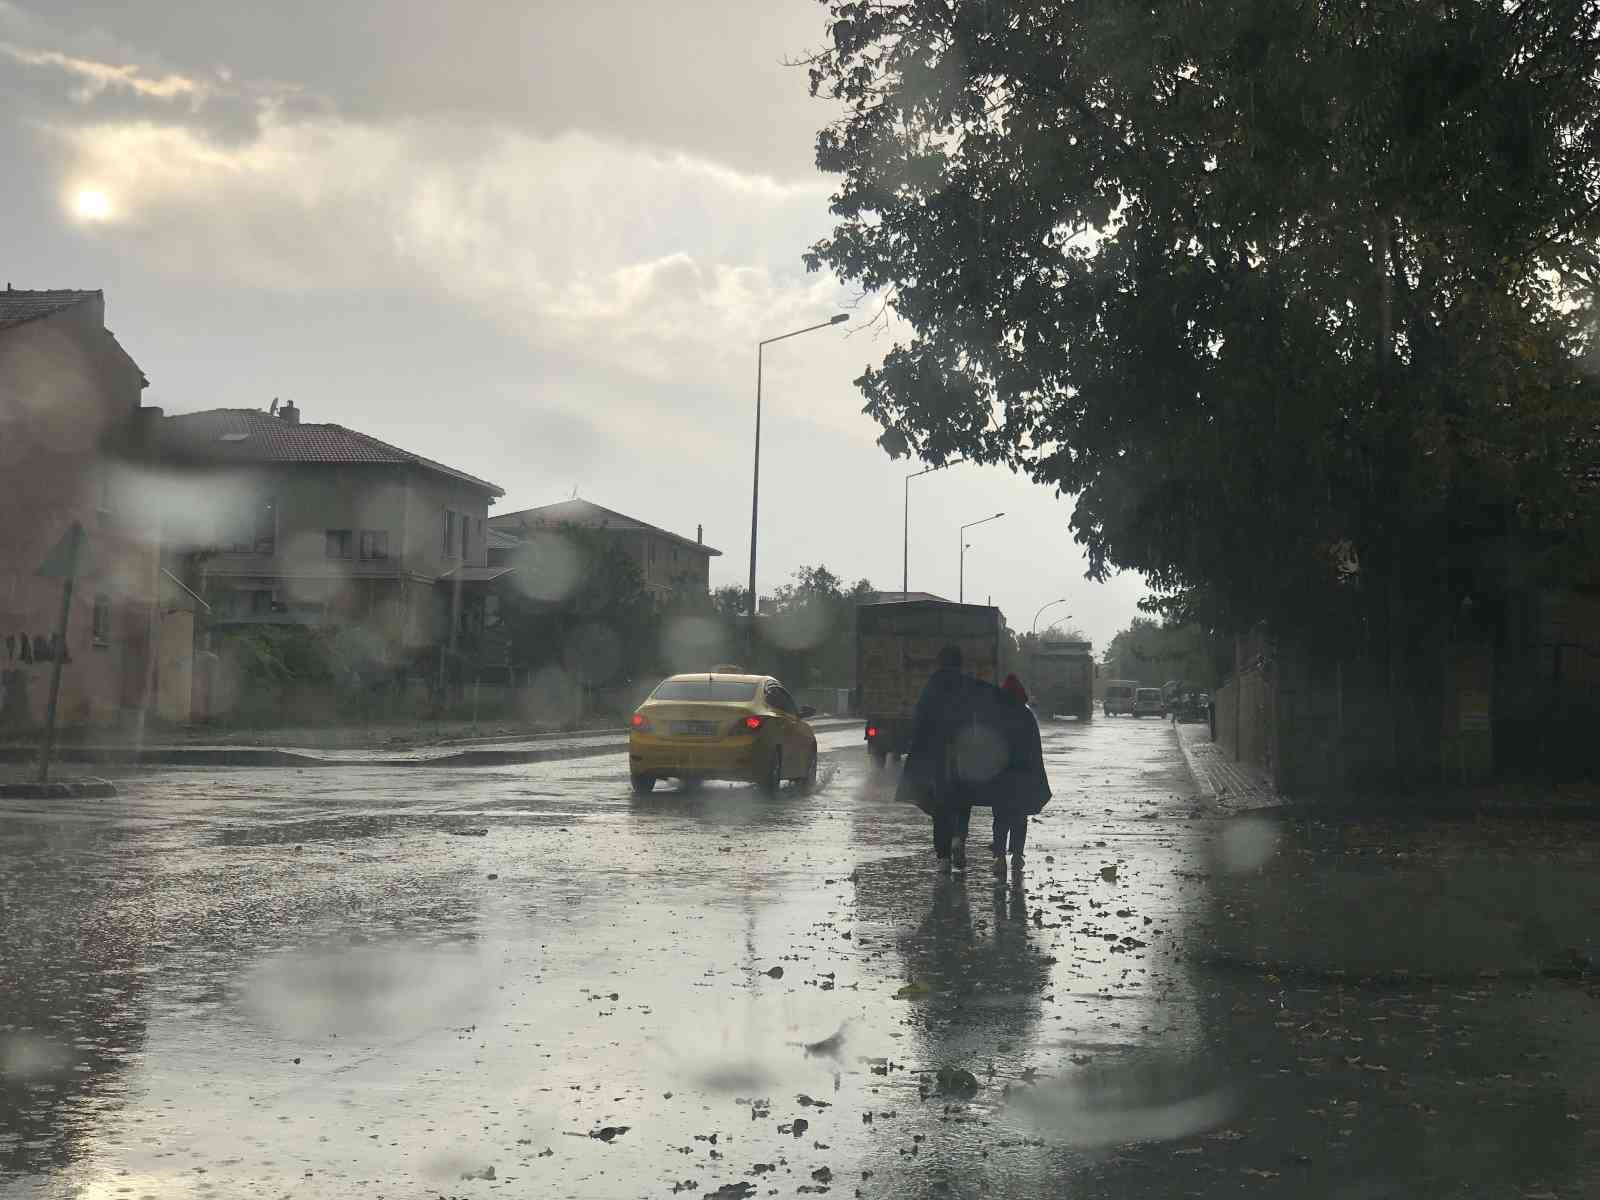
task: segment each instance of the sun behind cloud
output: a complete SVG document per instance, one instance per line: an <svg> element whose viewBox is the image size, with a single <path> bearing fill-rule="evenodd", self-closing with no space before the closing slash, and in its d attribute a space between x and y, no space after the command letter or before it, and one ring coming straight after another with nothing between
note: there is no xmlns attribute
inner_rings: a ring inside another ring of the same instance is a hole
<svg viewBox="0 0 1600 1200"><path fill-rule="evenodd" d="M81 220L94 222L108 220L112 214L112 205L109 196L103 191L93 188L80 188L72 198L72 207L75 214Z"/></svg>

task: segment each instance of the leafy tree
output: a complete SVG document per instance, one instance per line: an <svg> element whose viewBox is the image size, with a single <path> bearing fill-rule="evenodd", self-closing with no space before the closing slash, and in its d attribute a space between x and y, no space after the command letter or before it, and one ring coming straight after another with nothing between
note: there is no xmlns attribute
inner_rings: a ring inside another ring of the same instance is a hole
<svg viewBox="0 0 1600 1200"><path fill-rule="evenodd" d="M1148 617L1134 617L1129 626L1113 637L1102 656L1102 667L1111 677L1137 680L1145 686L1159 686L1171 680L1205 688L1214 687L1217 678L1216 657L1217 641L1196 625L1161 621Z"/></svg>
<svg viewBox="0 0 1600 1200"><path fill-rule="evenodd" d="M845 686L854 674L854 607L875 590L865 578L846 589L843 580L823 566L803 566L793 574L794 582L775 588L773 612L760 623L762 644L783 665L782 675L795 686Z"/></svg>
<svg viewBox="0 0 1600 1200"><path fill-rule="evenodd" d="M653 603L645 591L639 567L619 544L599 530L575 526L564 526L537 532L512 558L517 571L505 577L501 589L501 618L510 643L512 662L519 668L559 667L589 684L625 683L653 664L656 623Z"/></svg>
<svg viewBox="0 0 1600 1200"><path fill-rule="evenodd" d="M1020 635L1012 634L1016 652L1025 657L1041 644L1060 642L1089 642L1088 635L1079 628L1072 626L1048 628L1040 633L1026 632Z"/></svg>
<svg viewBox="0 0 1600 1200"><path fill-rule="evenodd" d="M818 135L817 164L841 178L831 206L840 223L807 259L882 295L913 334L857 380L890 452L1008 464L1076 498L1071 523L1096 579L1129 567L1152 581L1156 610L1228 631L1261 623L1317 641L1363 645L1375 660L1426 673L1465 598L1490 615L1507 589L1590 554L1595 501L1578 483L1595 456L1594 311L1600 229L1600 4L1593 0L1321 3L1257 0L1225 5L1108 5L1069 0L828 0L831 43L811 60L811 91L843 103L844 115Z"/></svg>

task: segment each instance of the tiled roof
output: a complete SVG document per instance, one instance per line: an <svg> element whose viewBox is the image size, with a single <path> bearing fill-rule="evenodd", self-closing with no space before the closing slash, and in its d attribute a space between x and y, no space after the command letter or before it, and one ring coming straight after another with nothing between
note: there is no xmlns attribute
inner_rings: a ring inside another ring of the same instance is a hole
<svg viewBox="0 0 1600 1200"><path fill-rule="evenodd" d="M511 533L494 528L492 525L486 529L486 547L491 550L514 550L521 546L522 542L520 538Z"/></svg>
<svg viewBox="0 0 1600 1200"><path fill-rule="evenodd" d="M164 453L185 462L257 462L348 464L410 464L463 481L499 496L505 493L498 485L338 424L293 423L257 409L217 409L171 416L162 422L161 442Z"/></svg>
<svg viewBox="0 0 1600 1200"><path fill-rule="evenodd" d="M14 290L8 285L5 291L0 292L0 329L4 329L56 313L70 307L101 296L99 291L70 290Z"/></svg>
<svg viewBox="0 0 1600 1200"><path fill-rule="evenodd" d="M506 532L564 525L652 533L711 557L721 555L721 551L696 541L580 498L575 498L538 507L496 515L490 518L489 525Z"/></svg>

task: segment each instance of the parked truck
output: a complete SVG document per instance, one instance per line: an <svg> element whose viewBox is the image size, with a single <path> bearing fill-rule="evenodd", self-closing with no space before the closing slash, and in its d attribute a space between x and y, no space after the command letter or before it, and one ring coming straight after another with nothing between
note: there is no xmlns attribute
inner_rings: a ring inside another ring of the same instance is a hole
<svg viewBox="0 0 1600 1200"><path fill-rule="evenodd" d="M1000 610L989 606L956 604L944 601L907 601L859 605L856 610L856 671L860 714L865 718L865 739L872 762L881 767L890 755L903 755L909 747L915 703L936 667L938 654L945 645L957 645L963 653L963 672L996 685L1003 679L1004 622Z"/></svg>
<svg viewBox="0 0 1600 1200"><path fill-rule="evenodd" d="M1084 641L1044 641L1028 654L1024 663L1022 679L1032 698L1034 708L1041 716L1070 715L1088 721L1093 716L1095 667L1091 651L1091 643Z"/></svg>

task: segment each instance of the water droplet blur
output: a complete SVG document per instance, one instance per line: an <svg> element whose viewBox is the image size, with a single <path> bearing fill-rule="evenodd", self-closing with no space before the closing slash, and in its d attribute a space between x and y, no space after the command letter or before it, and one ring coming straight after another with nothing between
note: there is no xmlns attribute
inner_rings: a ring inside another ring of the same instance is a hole
<svg viewBox="0 0 1600 1200"><path fill-rule="evenodd" d="M1221 834L1218 843L1218 853L1223 869L1236 874L1258 870L1268 862L1276 851L1280 836L1276 823L1264 818L1249 817L1229 822Z"/></svg>
<svg viewBox="0 0 1600 1200"><path fill-rule="evenodd" d="M390 947L330 948L317 952L290 954L264 961L248 976L244 990L245 1006L257 1020L285 1037L298 1038L342 1034L394 1035L419 1032L470 1018L486 988L482 964L469 952Z"/></svg>

